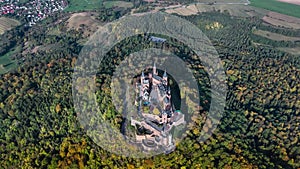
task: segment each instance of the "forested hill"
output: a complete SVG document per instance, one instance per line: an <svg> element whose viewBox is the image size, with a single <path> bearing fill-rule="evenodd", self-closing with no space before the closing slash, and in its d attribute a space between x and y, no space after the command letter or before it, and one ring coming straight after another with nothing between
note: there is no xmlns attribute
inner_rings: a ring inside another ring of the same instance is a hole
<svg viewBox="0 0 300 169"><path fill-rule="evenodd" d="M13 56L19 64L16 69L0 76L0 153L0 166L7 168L58 168L163 168L286 168L300 168L300 147L299 142L300 80L299 55L293 55L278 49L285 47L293 48L298 46L300 41L277 41L253 34L253 28L267 30L274 33L282 32L286 35L299 35L299 31L289 30L266 26L257 18L239 18L216 12L212 12L201 15L185 17L199 27L211 40L219 54L225 68L228 79L228 92L225 113L218 128L210 139L204 143L200 143L195 139L199 137L206 114L209 109L210 97L209 79L205 78L206 74L201 67L201 61L193 60L193 52L175 39L168 38L168 43L158 44L147 41L147 35L136 36L126 40L107 54L107 65L101 65L97 79L97 100L100 104L104 116L112 124L120 128L121 114L116 112L111 102L109 84L113 69L123 58L135 50L131 48L136 45L139 49L152 47L161 48L174 52L193 68L195 77L197 77L202 94L201 101L204 105L199 115L193 116L185 139L178 144L174 152L145 159L134 159L118 156L104 150L92 142L80 126L74 110L72 98L72 77L74 65L81 49L87 38L88 27L81 27L77 29L67 29L71 26L64 22L72 16L56 15L63 21L55 23L50 18L40 23L35 27L27 29L21 27L7 32L0 38L0 45L3 53L19 47L22 52L17 52ZM102 18L101 12L96 19L101 25L108 21Z"/></svg>

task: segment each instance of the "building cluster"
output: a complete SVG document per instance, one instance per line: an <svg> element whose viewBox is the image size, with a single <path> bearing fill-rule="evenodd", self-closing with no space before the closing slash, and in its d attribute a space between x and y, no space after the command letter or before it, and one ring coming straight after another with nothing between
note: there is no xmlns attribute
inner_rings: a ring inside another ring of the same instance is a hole
<svg viewBox="0 0 300 169"><path fill-rule="evenodd" d="M140 82L136 84L136 91L137 93L136 104L138 112L138 116L143 120L137 120L131 117L131 125L136 127L137 131L146 131L144 132L136 133L136 141L141 144L144 149L148 151L158 149L162 150L167 153L172 151L175 147L174 141L172 137L171 130L172 128L180 125L185 123L184 116L178 109L176 112L174 106L171 101L171 91L170 87L168 83L168 77L166 71L164 73L162 77L158 75L155 64L154 64L152 73L149 72L147 75L143 72L140 78Z"/></svg>
<svg viewBox="0 0 300 169"><path fill-rule="evenodd" d="M12 14L16 16L23 17L25 17L28 26L31 26L35 24L39 21L54 13L55 12L64 10L67 6L68 4L67 0L31 0L25 3L22 3L18 0L0 0L0 16L3 15Z"/></svg>

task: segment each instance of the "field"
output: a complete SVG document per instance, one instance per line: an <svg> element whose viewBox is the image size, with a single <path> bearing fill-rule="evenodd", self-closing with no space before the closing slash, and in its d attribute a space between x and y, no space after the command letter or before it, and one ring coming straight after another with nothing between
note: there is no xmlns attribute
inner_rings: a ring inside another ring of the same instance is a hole
<svg viewBox="0 0 300 169"><path fill-rule="evenodd" d="M104 2L104 4L105 8L120 7L127 8L131 8L133 7L133 3L129 2L121 1L108 1Z"/></svg>
<svg viewBox="0 0 300 169"><path fill-rule="evenodd" d="M15 53L20 52L20 48L17 47L15 50L9 52L2 56L0 56L0 74L2 74L7 72L15 68L16 68L17 65L14 60L12 60L11 56Z"/></svg>
<svg viewBox="0 0 300 169"><path fill-rule="evenodd" d="M80 13L74 13L67 21L67 29L70 30L74 29L75 30L82 30L84 35L85 36L89 36L97 31L98 29L101 25L100 21L95 18L96 15L97 17L97 13L95 12L84 12Z"/></svg>
<svg viewBox="0 0 300 169"><path fill-rule="evenodd" d="M195 0L195 2L200 3L238 3L243 4L248 3L247 0L221 0L215 1L217 0Z"/></svg>
<svg viewBox="0 0 300 169"><path fill-rule="evenodd" d="M233 16L246 17L251 17L256 16L260 17L264 16L267 13L266 10L244 5L234 5L227 4L223 5L205 5L207 6L202 5L198 5L197 7L200 12L214 11L217 11L226 12Z"/></svg>
<svg viewBox="0 0 300 169"><path fill-rule="evenodd" d="M89 11L98 9L103 6L102 1L103 0L69 0L69 6L64 10L68 12L85 11Z"/></svg>
<svg viewBox="0 0 300 169"><path fill-rule="evenodd" d="M274 33L267 31L260 30L256 30L252 32L255 34L272 40L279 41L292 41L292 42L296 41L300 41L300 37L293 37L285 36L280 34Z"/></svg>
<svg viewBox="0 0 300 169"><path fill-rule="evenodd" d="M295 17L289 16L282 14L274 12L269 12L267 15L262 18L263 21L267 23L275 26L287 28L300 29L300 19Z"/></svg>
<svg viewBox="0 0 300 169"><path fill-rule="evenodd" d="M13 29L12 28L17 26L20 25L20 22L16 20L5 17L0 17L0 35L2 34L7 30Z"/></svg>
<svg viewBox="0 0 300 169"><path fill-rule="evenodd" d="M181 7L177 8L169 9L166 10L167 13L176 13L180 15L191 15L199 13L197 12L201 13L215 11L225 12L228 13L233 16L245 17L249 17L256 16L261 17L261 18L266 15L267 11L263 9L250 6L242 5L231 5L227 4L217 5L195 4L197 5L190 5L186 7Z"/></svg>
<svg viewBox="0 0 300 169"><path fill-rule="evenodd" d="M300 7L299 5L289 4L291 3L280 2L276 0L251 0L251 4L250 5L257 7L266 9L272 11L288 15L293 16L300 18Z"/></svg>
<svg viewBox="0 0 300 169"><path fill-rule="evenodd" d="M170 13L174 13L185 16L194 15L198 13L199 12L196 6L197 5L190 5L186 7L181 6L183 7L180 7L172 9L168 9L164 12Z"/></svg>

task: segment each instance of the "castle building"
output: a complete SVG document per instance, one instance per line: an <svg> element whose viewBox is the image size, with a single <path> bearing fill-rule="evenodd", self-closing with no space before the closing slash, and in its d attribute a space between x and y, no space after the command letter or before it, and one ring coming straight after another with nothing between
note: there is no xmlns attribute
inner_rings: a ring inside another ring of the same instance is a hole
<svg viewBox="0 0 300 169"><path fill-rule="evenodd" d="M149 132L142 134L136 134L136 141L142 145L145 150L151 150L156 149L159 147L164 147L164 152L169 152L175 148L175 145L172 136L170 132L172 128L185 123L184 116L179 110L174 111L174 106L171 100L171 89L168 83L168 76L166 70L164 72L162 76L159 76L155 63L154 64L152 70L153 71L146 74L142 72L139 83L136 84L137 97L136 102L138 113L142 120L140 121L135 120L132 116L131 121L131 125L137 128L142 128Z"/></svg>

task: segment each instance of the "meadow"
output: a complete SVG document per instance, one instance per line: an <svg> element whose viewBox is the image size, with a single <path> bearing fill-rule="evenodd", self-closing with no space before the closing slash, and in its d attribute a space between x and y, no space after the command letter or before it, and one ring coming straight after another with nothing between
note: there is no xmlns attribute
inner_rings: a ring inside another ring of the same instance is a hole
<svg viewBox="0 0 300 169"><path fill-rule="evenodd" d="M69 6L64 10L68 12L85 11L89 11L96 10L103 6L102 1L103 0L69 0Z"/></svg>
<svg viewBox="0 0 300 169"><path fill-rule="evenodd" d="M129 8L133 7L133 3L132 2L120 1L108 1L104 2L105 9L106 8L121 7L125 8Z"/></svg>

